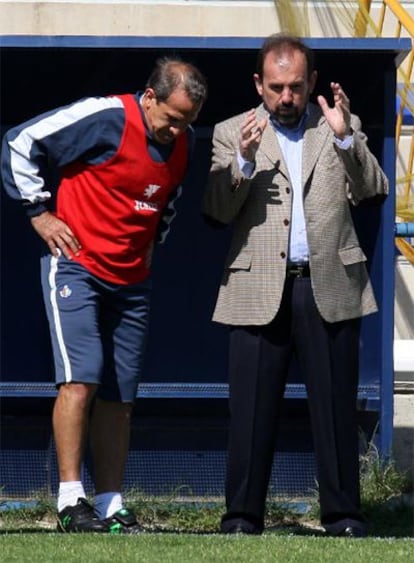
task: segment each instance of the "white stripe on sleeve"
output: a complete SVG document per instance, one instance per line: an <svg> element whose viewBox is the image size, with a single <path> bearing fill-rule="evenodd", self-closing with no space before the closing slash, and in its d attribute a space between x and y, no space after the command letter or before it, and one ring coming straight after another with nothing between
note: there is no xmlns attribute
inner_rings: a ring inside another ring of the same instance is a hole
<svg viewBox="0 0 414 563"><path fill-rule="evenodd" d="M121 100L116 97L88 98L60 109L24 129L14 140L9 143L10 149L11 168L15 184L22 198L33 204L42 202L50 198L51 192L44 190L44 180L39 174L39 168L31 159L31 153L34 145L49 136L85 118L108 109L123 107Z"/></svg>

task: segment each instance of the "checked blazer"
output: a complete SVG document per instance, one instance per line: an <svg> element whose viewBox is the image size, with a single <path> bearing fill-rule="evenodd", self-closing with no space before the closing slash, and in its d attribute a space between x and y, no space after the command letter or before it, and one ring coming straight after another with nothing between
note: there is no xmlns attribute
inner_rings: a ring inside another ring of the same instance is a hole
<svg viewBox="0 0 414 563"><path fill-rule="evenodd" d="M237 159L240 128L246 114L244 113L219 123L214 127L212 162L203 207L204 214L218 222L233 225L233 234L213 318L217 322L232 325L265 325L272 321L278 311L282 296L286 274L292 198L291 180L273 127L269 121L256 154L256 163L253 175L247 179L240 171ZM352 146L345 150L337 147L333 133L318 105L309 104L303 142L302 179L305 219L308 239L312 289L320 315L330 323L363 316L376 311L377 307L366 266L366 256L361 248L353 225L350 206L367 199L387 195L388 182L375 157L370 151L358 117L352 114L351 124L354 131ZM257 121L269 115L262 103L256 110Z"/></svg>

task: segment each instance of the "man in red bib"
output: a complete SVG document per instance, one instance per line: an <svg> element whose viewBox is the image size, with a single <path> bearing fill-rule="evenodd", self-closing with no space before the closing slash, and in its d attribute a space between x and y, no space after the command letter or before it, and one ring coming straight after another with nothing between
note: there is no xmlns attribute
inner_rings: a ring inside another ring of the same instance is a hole
<svg viewBox="0 0 414 563"><path fill-rule="evenodd" d="M8 131L4 137L1 164L4 187L10 196L22 202L34 228L46 244L41 264L43 294L51 333L58 393L53 412L53 425L59 468L58 529L63 532L137 533L140 529L134 514L123 505L121 488L129 441L130 418L141 372L147 333L151 286L150 267L154 242L163 242L175 213L174 202L179 195L193 151L194 133L191 124L197 117L207 95L206 80L195 66L179 59L159 59L143 91L134 95L88 98L44 114ZM87 502L81 475L84 447L90 433L96 494L94 508ZM60 178L56 193L56 208L52 208L52 189L47 179L54 170Z"/></svg>

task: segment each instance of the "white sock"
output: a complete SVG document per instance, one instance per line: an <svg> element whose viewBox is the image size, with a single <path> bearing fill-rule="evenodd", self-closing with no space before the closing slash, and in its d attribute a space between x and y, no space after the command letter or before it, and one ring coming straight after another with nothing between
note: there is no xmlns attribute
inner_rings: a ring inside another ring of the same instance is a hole
<svg viewBox="0 0 414 563"><path fill-rule="evenodd" d="M81 481L70 481L66 482L60 482L58 495L57 508L58 512L62 511L65 507L70 506L76 505L79 498L85 498L86 496L83 485Z"/></svg>
<svg viewBox="0 0 414 563"><path fill-rule="evenodd" d="M95 503L94 507L98 518L102 520L111 516L119 510L123 508L123 505L121 493L117 492L107 492L105 493L97 494L95 497Z"/></svg>

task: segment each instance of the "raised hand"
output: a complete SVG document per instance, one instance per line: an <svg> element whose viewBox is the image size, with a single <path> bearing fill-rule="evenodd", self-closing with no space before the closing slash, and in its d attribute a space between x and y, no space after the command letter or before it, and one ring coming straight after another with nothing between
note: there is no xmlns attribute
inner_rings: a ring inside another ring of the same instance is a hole
<svg viewBox="0 0 414 563"><path fill-rule="evenodd" d="M334 102L334 106L330 107L326 99L321 94L316 98L328 123L337 138L343 139L352 132L350 125L351 119L350 106L350 102L344 91L339 83L331 82L330 85L333 95Z"/></svg>
<svg viewBox="0 0 414 563"><path fill-rule="evenodd" d="M252 162L255 160L255 156L261 141L263 132L269 120L265 117L259 122L257 121L255 109L251 109L248 113L241 127L240 132L239 148L242 158L247 161Z"/></svg>

